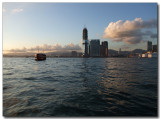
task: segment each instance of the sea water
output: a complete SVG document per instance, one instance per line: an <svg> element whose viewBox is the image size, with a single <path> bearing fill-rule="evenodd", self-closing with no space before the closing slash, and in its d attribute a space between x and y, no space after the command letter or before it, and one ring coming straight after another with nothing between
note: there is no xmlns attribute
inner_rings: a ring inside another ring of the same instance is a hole
<svg viewBox="0 0 160 119"><path fill-rule="evenodd" d="M34 58L3 58L3 115L7 117L54 117L60 117L58 116L66 117L71 116L76 117L99 116L97 117L106 116L146 116L157 116L158 100L158 62L157 58L140 58L142 59L134 58L48 58L44 61L35 61Z"/></svg>

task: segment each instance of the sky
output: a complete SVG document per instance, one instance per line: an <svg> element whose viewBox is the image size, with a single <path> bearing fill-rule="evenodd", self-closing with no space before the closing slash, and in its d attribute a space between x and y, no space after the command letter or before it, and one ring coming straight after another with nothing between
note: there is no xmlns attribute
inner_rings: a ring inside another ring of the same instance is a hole
<svg viewBox="0 0 160 119"><path fill-rule="evenodd" d="M82 42L82 31L85 25L88 30L88 36L89 40L94 39L100 39L100 41L108 41L109 49L119 50L120 47L122 50L147 49L147 40L152 41L152 44L157 44L157 3L27 3L5 2L2 4L3 10L2 20L3 49L4 53L7 52L33 52L39 49L47 51L64 50L75 50L80 51L82 47L81 40Z"/></svg>

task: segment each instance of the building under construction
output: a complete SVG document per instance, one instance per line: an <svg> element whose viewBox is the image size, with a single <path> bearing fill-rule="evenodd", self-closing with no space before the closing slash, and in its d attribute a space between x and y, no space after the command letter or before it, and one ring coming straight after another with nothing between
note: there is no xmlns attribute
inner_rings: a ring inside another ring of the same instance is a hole
<svg viewBox="0 0 160 119"><path fill-rule="evenodd" d="M82 38L83 38L84 52L83 57L89 57L88 46L88 31L86 27L83 29L83 34Z"/></svg>

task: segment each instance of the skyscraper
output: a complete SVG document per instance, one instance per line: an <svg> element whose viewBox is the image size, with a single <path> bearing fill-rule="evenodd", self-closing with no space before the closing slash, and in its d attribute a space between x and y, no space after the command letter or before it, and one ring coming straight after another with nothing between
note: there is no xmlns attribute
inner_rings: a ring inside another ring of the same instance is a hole
<svg viewBox="0 0 160 119"><path fill-rule="evenodd" d="M151 41L147 41L147 51L152 51L152 42Z"/></svg>
<svg viewBox="0 0 160 119"><path fill-rule="evenodd" d="M157 52L157 45L152 45L152 52Z"/></svg>
<svg viewBox="0 0 160 119"><path fill-rule="evenodd" d="M86 26L83 30L83 37L82 35L83 39L84 51L84 57L88 57L89 56L88 49L88 32Z"/></svg>
<svg viewBox="0 0 160 119"><path fill-rule="evenodd" d="M100 47L100 53L101 57L107 57L108 55L108 42L107 41L103 41L101 46Z"/></svg>
<svg viewBox="0 0 160 119"><path fill-rule="evenodd" d="M90 56L92 57L96 57L100 56L100 40L98 39L94 39L90 41Z"/></svg>

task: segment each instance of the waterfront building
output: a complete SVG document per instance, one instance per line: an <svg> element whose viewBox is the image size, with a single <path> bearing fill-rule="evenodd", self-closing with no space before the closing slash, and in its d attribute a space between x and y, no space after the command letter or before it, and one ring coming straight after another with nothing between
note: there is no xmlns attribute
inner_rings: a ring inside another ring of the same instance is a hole
<svg viewBox="0 0 160 119"><path fill-rule="evenodd" d="M158 57L158 53L156 52L152 53L146 53L142 54L142 58L157 58Z"/></svg>
<svg viewBox="0 0 160 119"><path fill-rule="evenodd" d="M108 42L107 41L103 41L101 45L100 46L100 56L103 57L107 57L108 55Z"/></svg>
<svg viewBox="0 0 160 119"><path fill-rule="evenodd" d="M82 34L84 48L84 57L88 57L89 55L88 51L89 53L88 48L88 31L86 27L83 29L83 36Z"/></svg>
<svg viewBox="0 0 160 119"><path fill-rule="evenodd" d="M72 51L71 54L72 57L77 57L77 51Z"/></svg>
<svg viewBox="0 0 160 119"><path fill-rule="evenodd" d="M93 57L99 57L100 55L100 40L98 39L92 39L90 42L90 56Z"/></svg>
<svg viewBox="0 0 160 119"><path fill-rule="evenodd" d="M157 45L152 45L152 52L157 52Z"/></svg>
<svg viewBox="0 0 160 119"><path fill-rule="evenodd" d="M79 52L78 54L77 52L78 57L82 57L83 53Z"/></svg>
<svg viewBox="0 0 160 119"><path fill-rule="evenodd" d="M152 42L151 41L147 41L147 51L152 51Z"/></svg>
<svg viewBox="0 0 160 119"><path fill-rule="evenodd" d="M102 45L100 45L100 55L101 57L105 57L105 47Z"/></svg>

